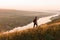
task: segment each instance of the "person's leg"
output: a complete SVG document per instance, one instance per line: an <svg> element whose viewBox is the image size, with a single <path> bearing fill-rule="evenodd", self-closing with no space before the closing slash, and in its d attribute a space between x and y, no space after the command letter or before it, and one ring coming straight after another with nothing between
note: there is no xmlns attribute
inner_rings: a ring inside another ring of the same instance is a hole
<svg viewBox="0 0 60 40"><path fill-rule="evenodd" d="M38 27L37 23L36 22L36 27Z"/></svg>
<svg viewBox="0 0 60 40"><path fill-rule="evenodd" d="M35 26L35 22L33 27L34 29Z"/></svg>

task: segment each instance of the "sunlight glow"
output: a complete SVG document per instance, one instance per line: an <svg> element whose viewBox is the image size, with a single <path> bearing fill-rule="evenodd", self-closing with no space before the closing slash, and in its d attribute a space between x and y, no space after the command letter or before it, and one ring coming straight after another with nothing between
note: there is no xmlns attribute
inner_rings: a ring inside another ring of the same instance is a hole
<svg viewBox="0 0 60 40"><path fill-rule="evenodd" d="M8 9L12 9L25 10L37 10L35 11L44 10L60 10L60 0L0 0L0 8L1 8L5 9L3 8Z"/></svg>

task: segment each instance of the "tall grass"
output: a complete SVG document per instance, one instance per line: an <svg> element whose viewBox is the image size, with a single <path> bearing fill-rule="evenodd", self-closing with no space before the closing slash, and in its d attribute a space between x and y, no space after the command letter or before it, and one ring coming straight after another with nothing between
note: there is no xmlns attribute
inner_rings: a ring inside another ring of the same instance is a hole
<svg viewBox="0 0 60 40"><path fill-rule="evenodd" d="M60 40L60 24L56 25L58 24L52 24L54 25L49 24L51 25L43 24L45 25L42 25L36 28L33 28L20 31L10 32L11 33L7 32L9 33L3 33L5 34L1 33L0 36L0 40ZM46 25L46 29L45 27Z"/></svg>

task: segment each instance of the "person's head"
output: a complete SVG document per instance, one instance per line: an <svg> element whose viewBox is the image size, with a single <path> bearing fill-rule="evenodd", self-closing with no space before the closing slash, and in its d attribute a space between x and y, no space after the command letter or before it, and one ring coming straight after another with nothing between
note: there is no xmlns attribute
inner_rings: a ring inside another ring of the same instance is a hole
<svg viewBox="0 0 60 40"><path fill-rule="evenodd" d="M37 17L34 18L37 19Z"/></svg>

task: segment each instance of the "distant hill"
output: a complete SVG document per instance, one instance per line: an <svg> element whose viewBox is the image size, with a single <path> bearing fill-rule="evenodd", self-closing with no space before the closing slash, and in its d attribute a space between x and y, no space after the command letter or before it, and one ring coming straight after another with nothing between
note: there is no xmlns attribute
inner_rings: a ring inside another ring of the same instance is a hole
<svg viewBox="0 0 60 40"><path fill-rule="evenodd" d="M11 32L3 33L0 34L0 40L60 40L60 22L57 20L60 20L60 19L56 20L58 21L54 20L54 24L52 20L51 24L48 25L48 23L46 24L40 25L40 26L36 28L32 28L20 31ZM56 21L56 22L55 23L55 21Z"/></svg>
<svg viewBox="0 0 60 40"><path fill-rule="evenodd" d="M52 23L55 23L58 22L59 23L60 22L60 17L58 16L57 17L53 17L52 19L51 18L52 22L50 22L46 24L52 24ZM53 19L53 20L52 19Z"/></svg>
<svg viewBox="0 0 60 40"><path fill-rule="evenodd" d="M60 15L59 15L55 17L50 18L52 19L50 20L55 20L60 19Z"/></svg>

